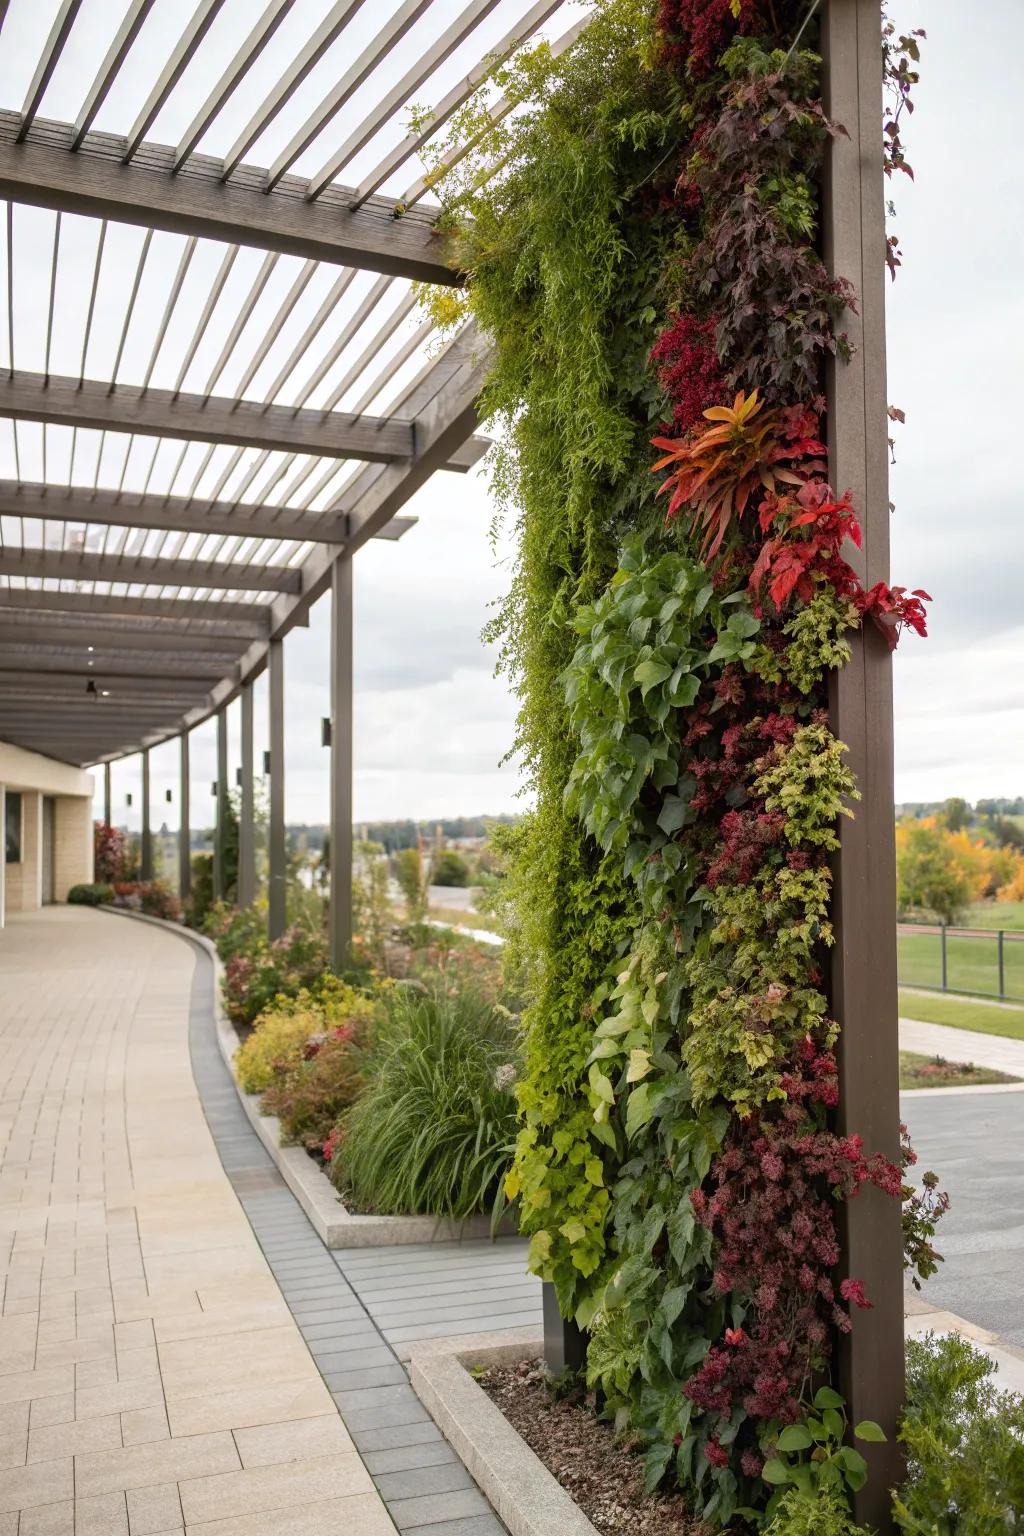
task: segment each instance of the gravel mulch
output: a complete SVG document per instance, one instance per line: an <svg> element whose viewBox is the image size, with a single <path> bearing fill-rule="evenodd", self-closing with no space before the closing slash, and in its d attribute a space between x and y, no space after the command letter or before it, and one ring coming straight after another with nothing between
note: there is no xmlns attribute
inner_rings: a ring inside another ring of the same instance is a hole
<svg viewBox="0 0 1024 1536"><path fill-rule="evenodd" d="M643 1457L615 1436L608 1425L597 1419L585 1401L570 1398L556 1399L549 1389L547 1373L541 1361L529 1361L487 1370L477 1379L504 1415L603 1536L706 1536L707 1528L696 1519L679 1496L648 1496L643 1491Z"/></svg>

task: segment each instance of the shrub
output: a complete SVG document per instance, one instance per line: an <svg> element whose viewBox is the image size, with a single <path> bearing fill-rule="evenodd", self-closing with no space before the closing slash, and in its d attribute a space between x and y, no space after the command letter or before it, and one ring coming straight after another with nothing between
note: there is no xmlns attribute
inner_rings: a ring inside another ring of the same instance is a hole
<svg viewBox="0 0 1024 1536"><path fill-rule="evenodd" d="M299 1058L283 1071L275 1069L272 1082L262 1097L263 1108L280 1119L283 1140L303 1145L310 1151L323 1148L340 1116L355 1100L362 1085L360 1074L360 1045L364 1042L367 1030L366 1018L357 1017L332 1029L326 1036L314 1035L306 1040Z"/></svg>
<svg viewBox="0 0 1024 1536"><path fill-rule="evenodd" d="M302 989L315 986L328 967L328 950L325 935L302 927L292 927L278 940L268 946L247 948L241 941L225 963L224 1000L229 1017L236 1023L252 1023L277 995L296 996Z"/></svg>
<svg viewBox="0 0 1024 1536"><path fill-rule="evenodd" d="M502 1183L513 1153L517 1117L512 1089L516 1076L516 1046L507 1016L467 990L450 995L396 987L365 1061L366 1090L341 1122L330 1175L341 1191L349 1193L360 1208L395 1214L428 1214L459 1219L490 1209L497 1218L503 1207Z"/></svg>
<svg viewBox="0 0 1024 1536"><path fill-rule="evenodd" d="M846 1497L834 1489L820 1488L813 1494L803 1494L797 1490L787 1492L766 1529L765 1536L869 1536L852 1519Z"/></svg>
<svg viewBox="0 0 1024 1536"><path fill-rule="evenodd" d="M236 1055L236 1068L240 1084L246 1093L262 1093L269 1089L276 1075L283 1077L301 1061L306 1044L312 1039L348 1025L361 1026L374 1015L374 1004L328 973L315 991L304 988L294 997L280 996L257 1018L253 1032Z"/></svg>
<svg viewBox="0 0 1024 1536"><path fill-rule="evenodd" d="M213 903L213 855L208 852L200 852L192 855L190 866L191 878L191 889L187 904L188 920L190 925L202 931L206 931L205 924Z"/></svg>
<svg viewBox="0 0 1024 1536"><path fill-rule="evenodd" d="M1024 1509L1024 1396L999 1392L991 1379L997 1369L993 1361L958 1335L938 1337L930 1334L923 1340L907 1340L908 1385L907 1406L900 1432L908 1457L908 1478L893 1501L898 1525L912 1536L985 1536L1019 1529Z"/></svg>
<svg viewBox="0 0 1024 1536"><path fill-rule="evenodd" d="M209 905L201 926L204 934L214 942L220 957L225 963L236 954L255 954L268 948L266 904L259 903L247 908L238 908L221 901Z"/></svg>
<svg viewBox="0 0 1024 1536"><path fill-rule="evenodd" d="M456 850L444 850L438 855L431 868L430 880L433 885L448 887L467 887L470 882L470 872L468 862Z"/></svg>
<svg viewBox="0 0 1024 1536"><path fill-rule="evenodd" d="M136 889L143 912L168 921L181 921L181 907L177 895L164 881L141 882Z"/></svg>
<svg viewBox="0 0 1024 1536"><path fill-rule="evenodd" d="M110 884L125 876L125 841L123 831L107 823L98 821L94 823L94 872L97 883Z"/></svg>
<svg viewBox="0 0 1024 1536"><path fill-rule="evenodd" d="M114 890L110 884L103 882L98 882L90 884L82 883L72 886L68 893L67 898L68 903L93 906L112 903L114 896Z"/></svg>

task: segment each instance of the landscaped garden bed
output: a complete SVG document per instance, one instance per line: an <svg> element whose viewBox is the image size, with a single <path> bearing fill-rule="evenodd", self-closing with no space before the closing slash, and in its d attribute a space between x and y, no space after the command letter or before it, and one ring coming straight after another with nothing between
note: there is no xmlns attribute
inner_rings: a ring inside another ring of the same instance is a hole
<svg viewBox="0 0 1024 1536"><path fill-rule="evenodd" d="M939 1056L932 1057L912 1052L900 1052L900 1085L902 1090L965 1087L1016 1083L1021 1080L1006 1073L968 1063L951 1061Z"/></svg>

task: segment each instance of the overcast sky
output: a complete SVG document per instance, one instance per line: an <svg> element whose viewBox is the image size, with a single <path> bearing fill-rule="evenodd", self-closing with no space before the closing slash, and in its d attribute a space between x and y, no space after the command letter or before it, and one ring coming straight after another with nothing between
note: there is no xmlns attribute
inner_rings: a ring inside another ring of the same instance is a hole
<svg viewBox="0 0 1024 1536"><path fill-rule="evenodd" d="M896 660L896 792L898 800L1024 792L1024 616L1017 592L1024 545L1012 451L1021 436L1014 368L1024 332L1024 303L1018 277L1024 209L1024 169L1018 151L1016 62L1024 53L1024 4L1016 0L891 0L897 25L927 27L917 109L905 133L918 180L892 188L906 260L889 296L890 400L907 411L893 476L893 581L932 592L931 639L905 636ZM492 516L484 475L438 475L407 508L420 522L399 544L373 543L356 558L356 672L355 811L357 819L504 812L520 805L516 770L499 764L513 737L514 705L478 637L490 605L507 581L508 546L493 552L487 536ZM328 754L320 747L319 718L327 712L328 599L286 641L289 820L326 819ZM56 0L13 0L7 37L25 45L0 60L0 98L16 105ZM48 272L48 247L43 215L18 210L27 284ZM213 776L212 726L194 733L194 797ZM161 800L177 779L176 749L154 753L154 787ZM137 761L117 769L115 809L137 779ZM102 51L102 40L87 26L76 30L76 47ZM96 66L83 52L63 65L81 80ZM89 0L86 10L121 15L124 0ZM304 0L296 9L296 29L322 7L321 0ZM265 736L265 683L257 691L257 738ZM157 237L155 283L162 280L164 237ZM237 760L237 705L231 715L232 764ZM163 6L169 27L181 26L177 7ZM159 124L159 136L172 143L175 124ZM76 221L65 221L65 239L80 238ZM110 128L127 108L112 103ZM433 14L446 17L455 7L445 0Z"/></svg>

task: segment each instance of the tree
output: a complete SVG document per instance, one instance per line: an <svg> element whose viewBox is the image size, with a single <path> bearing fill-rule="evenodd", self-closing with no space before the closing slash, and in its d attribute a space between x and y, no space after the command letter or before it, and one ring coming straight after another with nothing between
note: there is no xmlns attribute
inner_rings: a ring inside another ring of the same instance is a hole
<svg viewBox="0 0 1024 1536"><path fill-rule="evenodd" d="M974 894L970 876L953 855L945 829L922 822L904 823L897 831L897 907L901 916L911 909L934 913L943 921L952 924L961 919Z"/></svg>
<svg viewBox="0 0 1024 1536"><path fill-rule="evenodd" d="M467 887L470 882L470 870L467 862L460 853L454 850L443 850L434 860L431 871L431 884L447 887Z"/></svg>
<svg viewBox="0 0 1024 1536"><path fill-rule="evenodd" d="M423 861L418 847L400 849L395 855L393 861L395 877L406 900L408 918L413 922L423 921L427 910L427 896Z"/></svg>
<svg viewBox="0 0 1024 1536"><path fill-rule="evenodd" d="M951 832L956 832L965 828L972 819L971 807L962 797L951 797L945 802L943 817L946 825Z"/></svg>

